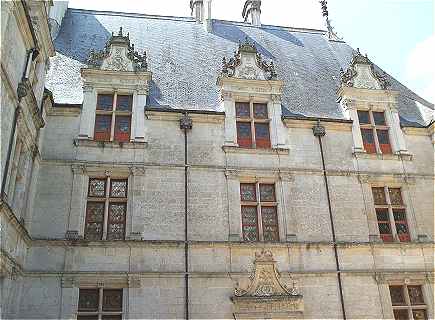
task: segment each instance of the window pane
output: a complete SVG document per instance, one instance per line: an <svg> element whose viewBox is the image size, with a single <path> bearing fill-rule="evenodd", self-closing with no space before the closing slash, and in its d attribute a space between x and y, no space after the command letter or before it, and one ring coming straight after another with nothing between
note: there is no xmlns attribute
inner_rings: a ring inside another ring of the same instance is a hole
<svg viewBox="0 0 435 320"><path fill-rule="evenodd" d="M111 182L110 195L110 197L114 197L125 198L127 197L127 180L117 180L113 179L109 182Z"/></svg>
<svg viewBox="0 0 435 320"><path fill-rule="evenodd" d="M249 184L241 183L240 185L240 189L241 201L256 201L256 188L255 184Z"/></svg>
<svg viewBox="0 0 435 320"><path fill-rule="evenodd" d="M403 203L401 193L401 189L399 188L389 188L389 192L390 200L393 205L402 205Z"/></svg>
<svg viewBox="0 0 435 320"><path fill-rule="evenodd" d="M386 198L385 194L384 189L383 187L373 187L372 190L374 201L375 204L382 205L386 204Z"/></svg>
<svg viewBox="0 0 435 320"><path fill-rule="evenodd" d="M117 95L117 108L115 108L119 111L131 111L132 101L132 96L130 95Z"/></svg>
<svg viewBox="0 0 435 320"><path fill-rule="evenodd" d="M87 205L86 221L85 232L85 239L90 240L101 240L103 231L104 209L105 205L104 202L88 202Z"/></svg>
<svg viewBox="0 0 435 320"><path fill-rule="evenodd" d="M97 110L102 110L111 111L113 107L113 98L114 98L112 94L99 94L97 97Z"/></svg>
<svg viewBox="0 0 435 320"><path fill-rule="evenodd" d="M268 202L273 202L276 200L275 197L275 185L273 184L260 184L260 201L265 202L270 201Z"/></svg>
<svg viewBox="0 0 435 320"><path fill-rule="evenodd" d="M376 125L383 125L387 124L385 122L384 112L375 112L371 113L373 114L374 121Z"/></svg>
<svg viewBox="0 0 435 320"><path fill-rule="evenodd" d="M236 117L250 117L250 106L249 102L236 102Z"/></svg>
<svg viewBox="0 0 435 320"><path fill-rule="evenodd" d="M258 226L257 211L257 207L253 206L242 206L241 208L242 220L242 225L243 237L244 241L258 241Z"/></svg>
<svg viewBox="0 0 435 320"><path fill-rule="evenodd" d="M130 131L131 117L129 116L116 116L115 121L115 132L114 137L116 141L124 142L128 142L130 139Z"/></svg>
<svg viewBox="0 0 435 320"><path fill-rule="evenodd" d="M383 154L391 154L392 152L389 140L389 135L388 130L377 130L378 139L380 148Z"/></svg>
<svg viewBox="0 0 435 320"><path fill-rule="evenodd" d="M114 290L105 290L107 289L103 290L103 311L122 311L122 300L123 294L122 289Z"/></svg>
<svg viewBox="0 0 435 320"><path fill-rule="evenodd" d="M269 129L269 124L267 123L255 123L255 133L256 147L259 148L269 148L271 147Z"/></svg>
<svg viewBox="0 0 435 320"><path fill-rule="evenodd" d="M378 222L382 221L386 222L385 221L389 222L389 214L388 209L384 208L376 208L376 210L377 218Z"/></svg>
<svg viewBox="0 0 435 320"><path fill-rule="evenodd" d="M90 179L89 181L89 185L88 196L93 197L105 197L106 181L105 179Z"/></svg>
<svg viewBox="0 0 435 320"><path fill-rule="evenodd" d="M415 320L427 320L428 318L426 312L426 310L422 309L413 309L412 311L414 319Z"/></svg>
<svg viewBox="0 0 435 320"><path fill-rule="evenodd" d="M97 289L80 289L79 294L78 312L91 312L98 311L99 294L99 290Z"/></svg>
<svg viewBox="0 0 435 320"><path fill-rule="evenodd" d="M406 305L404 297L403 286L391 286L389 287L390 291L390 294L393 306L402 305Z"/></svg>
<svg viewBox="0 0 435 320"><path fill-rule="evenodd" d="M108 228L107 233L107 240L123 240L125 236L125 223L126 203L110 203L109 206Z"/></svg>
<svg viewBox="0 0 435 320"><path fill-rule="evenodd" d="M359 123L362 124L370 124L370 120L369 113L368 111L358 111L358 115Z"/></svg>
<svg viewBox="0 0 435 320"><path fill-rule="evenodd" d="M407 309L403 309L399 310L395 309L397 310L393 310L394 315L394 319L399 320L408 320L409 318L408 314L408 310Z"/></svg>
<svg viewBox="0 0 435 320"><path fill-rule="evenodd" d="M276 209L276 207L262 207L261 210L262 219L263 233L264 241L279 241L278 223Z"/></svg>
<svg viewBox="0 0 435 320"><path fill-rule="evenodd" d="M364 149L365 149L367 153L376 153L376 149L374 141L373 130L371 129L361 129L361 132L363 141Z"/></svg>
<svg viewBox="0 0 435 320"><path fill-rule="evenodd" d="M251 148L252 144L251 123L247 122L237 122L237 135L238 143L240 147L244 147Z"/></svg>
<svg viewBox="0 0 435 320"><path fill-rule="evenodd" d="M94 135L94 139L98 141L109 141L110 139L111 128L112 116L108 115L96 115L95 126Z"/></svg>
<svg viewBox="0 0 435 320"><path fill-rule="evenodd" d="M421 286L408 286L408 291L411 304L412 305L425 305L422 291Z"/></svg>
<svg viewBox="0 0 435 320"><path fill-rule="evenodd" d="M254 111L254 118L261 119L266 119L268 118L268 114L267 105L265 104L260 104L254 103L253 107Z"/></svg>

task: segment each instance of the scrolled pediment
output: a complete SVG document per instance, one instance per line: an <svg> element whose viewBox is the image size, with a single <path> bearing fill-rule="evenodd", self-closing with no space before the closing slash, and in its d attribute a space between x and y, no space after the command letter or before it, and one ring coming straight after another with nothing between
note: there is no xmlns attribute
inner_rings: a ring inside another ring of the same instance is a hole
<svg viewBox="0 0 435 320"><path fill-rule="evenodd" d="M110 38L107 42L103 50L99 51L91 50L89 57L87 61L88 68L91 68L109 71L128 71L133 72L142 71L147 71L147 57L145 51L141 54L135 50L134 45L130 43L129 34L124 37L122 28L121 26L117 36L113 32Z"/></svg>
<svg viewBox="0 0 435 320"><path fill-rule="evenodd" d="M246 38L244 43L239 43L238 51L234 53L234 57L228 59L224 56L222 63L222 70L221 77L225 77L252 80L276 80L277 77L274 66L273 61L268 62L264 61L261 55L257 50L254 44L249 42L247 38Z"/></svg>
<svg viewBox="0 0 435 320"><path fill-rule="evenodd" d="M302 295L297 292L294 284L288 286L282 283L278 272L276 268L276 263L271 252L266 250L255 254L254 267L254 271L250 278L250 282L249 286L245 288L237 287L235 290L234 295L231 299L234 304L235 310L234 314L236 318L249 318L255 314L264 313L281 318L291 317L295 315L302 315L303 311L303 306Z"/></svg>
<svg viewBox="0 0 435 320"><path fill-rule="evenodd" d="M359 49L357 49L357 53L353 56L349 68L345 71L341 70L341 82L342 86L348 87L352 87L360 89L365 89L386 90L390 85L390 84L385 74L381 74L375 71L373 63L369 59L366 54L365 56L360 53Z"/></svg>

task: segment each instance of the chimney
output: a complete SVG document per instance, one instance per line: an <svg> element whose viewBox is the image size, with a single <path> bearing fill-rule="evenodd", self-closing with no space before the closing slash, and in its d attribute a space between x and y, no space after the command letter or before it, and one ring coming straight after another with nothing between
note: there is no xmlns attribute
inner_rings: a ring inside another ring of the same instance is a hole
<svg viewBox="0 0 435 320"><path fill-rule="evenodd" d="M190 4L191 12L192 17L195 17L196 22L200 22L199 23L203 22L204 16L204 11L203 0L190 0Z"/></svg>
<svg viewBox="0 0 435 320"><path fill-rule="evenodd" d="M246 0L244 6L242 13L242 18L243 16L245 23L249 20L252 25L257 26L261 26L261 22L260 18L261 12L261 0Z"/></svg>
<svg viewBox="0 0 435 320"><path fill-rule="evenodd" d="M211 10L211 4L212 0L190 0L191 15L195 18L196 22L201 23L204 25L205 29L209 32L211 32L212 27Z"/></svg>

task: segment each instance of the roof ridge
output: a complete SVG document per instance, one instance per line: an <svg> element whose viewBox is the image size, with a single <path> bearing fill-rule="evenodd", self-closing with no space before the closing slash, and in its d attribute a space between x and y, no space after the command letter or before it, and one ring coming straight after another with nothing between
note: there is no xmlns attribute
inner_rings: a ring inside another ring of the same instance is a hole
<svg viewBox="0 0 435 320"><path fill-rule="evenodd" d="M104 11L76 8L67 8L72 12L76 12L92 14L105 15L120 16L136 18L146 18L166 20L180 21L187 22L197 22L193 17L173 16L157 15L142 13L133 13L114 11L110 11L102 10ZM221 19L211 19L215 21L222 23L229 23L234 24L239 26L255 28L280 29L285 29L288 31L298 32L326 34L327 30L319 29L300 27L283 26L277 25L263 24L260 26L255 26L249 23L241 21L237 21Z"/></svg>

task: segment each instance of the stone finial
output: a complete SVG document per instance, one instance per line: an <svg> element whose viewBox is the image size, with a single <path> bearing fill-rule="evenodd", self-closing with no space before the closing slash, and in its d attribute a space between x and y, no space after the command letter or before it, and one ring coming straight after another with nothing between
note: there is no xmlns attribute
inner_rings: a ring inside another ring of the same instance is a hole
<svg viewBox="0 0 435 320"><path fill-rule="evenodd" d="M246 22L250 19L251 20L251 24L255 26L261 26L261 18L260 20L261 12L261 0L246 0L243 9L242 13L242 17L243 17L245 22Z"/></svg>
<svg viewBox="0 0 435 320"><path fill-rule="evenodd" d="M329 18L329 13L327 7L327 0L322 0L318 2L320 2L322 10L322 15L325 19L325 23L327 28L328 34L327 32L328 38L329 40L340 41L343 39L339 37L338 36L335 32L334 29L331 24L331 20Z"/></svg>

